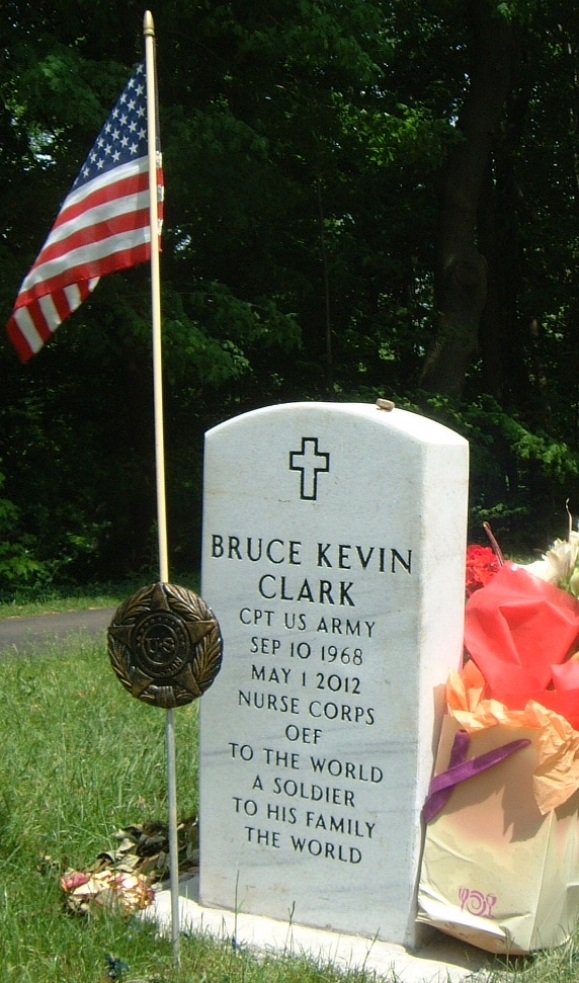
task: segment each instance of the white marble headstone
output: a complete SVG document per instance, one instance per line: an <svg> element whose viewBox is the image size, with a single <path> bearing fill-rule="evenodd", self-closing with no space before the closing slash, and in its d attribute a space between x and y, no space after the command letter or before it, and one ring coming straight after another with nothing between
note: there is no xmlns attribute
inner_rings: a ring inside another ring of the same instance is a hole
<svg viewBox="0 0 579 983"><path fill-rule="evenodd" d="M294 403L258 410L230 420L207 433L205 465L202 594L220 622L224 643L222 671L201 704L200 822L201 840L200 903L408 945L415 941L415 892L421 845L420 812L430 778L444 683L450 668L458 667L462 649L468 468L468 443L449 429L418 415L396 409L388 412L366 404Z"/></svg>

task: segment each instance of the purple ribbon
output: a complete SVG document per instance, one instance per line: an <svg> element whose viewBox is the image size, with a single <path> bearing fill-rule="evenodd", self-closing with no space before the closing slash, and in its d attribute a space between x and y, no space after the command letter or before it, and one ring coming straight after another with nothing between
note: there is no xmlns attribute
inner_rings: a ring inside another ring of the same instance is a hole
<svg viewBox="0 0 579 983"><path fill-rule="evenodd" d="M448 769L431 780L429 793L423 807L422 813L425 823L432 821L444 807L450 798L455 786L486 771L532 743L529 739L519 739L492 750L476 758L467 761L466 757L470 743L470 737L466 731L460 729L455 737L451 751Z"/></svg>

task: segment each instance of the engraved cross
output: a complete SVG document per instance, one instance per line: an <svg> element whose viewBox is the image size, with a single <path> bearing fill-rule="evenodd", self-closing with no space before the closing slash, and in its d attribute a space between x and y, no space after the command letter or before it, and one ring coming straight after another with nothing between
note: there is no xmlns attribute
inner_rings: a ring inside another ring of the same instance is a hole
<svg viewBox="0 0 579 983"><path fill-rule="evenodd" d="M300 499L317 500L317 482L319 473L326 473L330 471L330 454L318 451L318 438L310 438L302 437L301 450L290 452L290 460L289 469L301 472L300 489Z"/></svg>

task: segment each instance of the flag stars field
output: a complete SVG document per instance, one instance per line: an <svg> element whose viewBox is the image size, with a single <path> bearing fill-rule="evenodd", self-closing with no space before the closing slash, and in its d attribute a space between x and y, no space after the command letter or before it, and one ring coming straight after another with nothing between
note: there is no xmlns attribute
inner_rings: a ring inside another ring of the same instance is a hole
<svg viewBox="0 0 579 983"><path fill-rule="evenodd" d="M136 155L142 156L147 154L147 129L141 124L146 117L145 86L136 80L144 74L143 64L139 65L104 126L73 187L78 187L95 176L107 166L118 166Z"/></svg>

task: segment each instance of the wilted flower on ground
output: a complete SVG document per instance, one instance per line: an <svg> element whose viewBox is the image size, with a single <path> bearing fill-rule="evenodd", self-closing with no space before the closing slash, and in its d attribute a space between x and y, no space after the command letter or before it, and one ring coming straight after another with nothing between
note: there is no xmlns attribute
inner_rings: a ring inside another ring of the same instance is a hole
<svg viewBox="0 0 579 983"><path fill-rule="evenodd" d="M94 905L111 908L126 914L132 914L153 904L155 894L146 877L108 868L88 875L84 872L69 870L61 879L61 886L68 896L67 901L68 906L72 911L84 913Z"/></svg>
<svg viewBox="0 0 579 983"><path fill-rule="evenodd" d="M86 873L77 871L70 871L61 877L61 886L66 893L71 893L77 889L87 884L90 879L90 875Z"/></svg>

